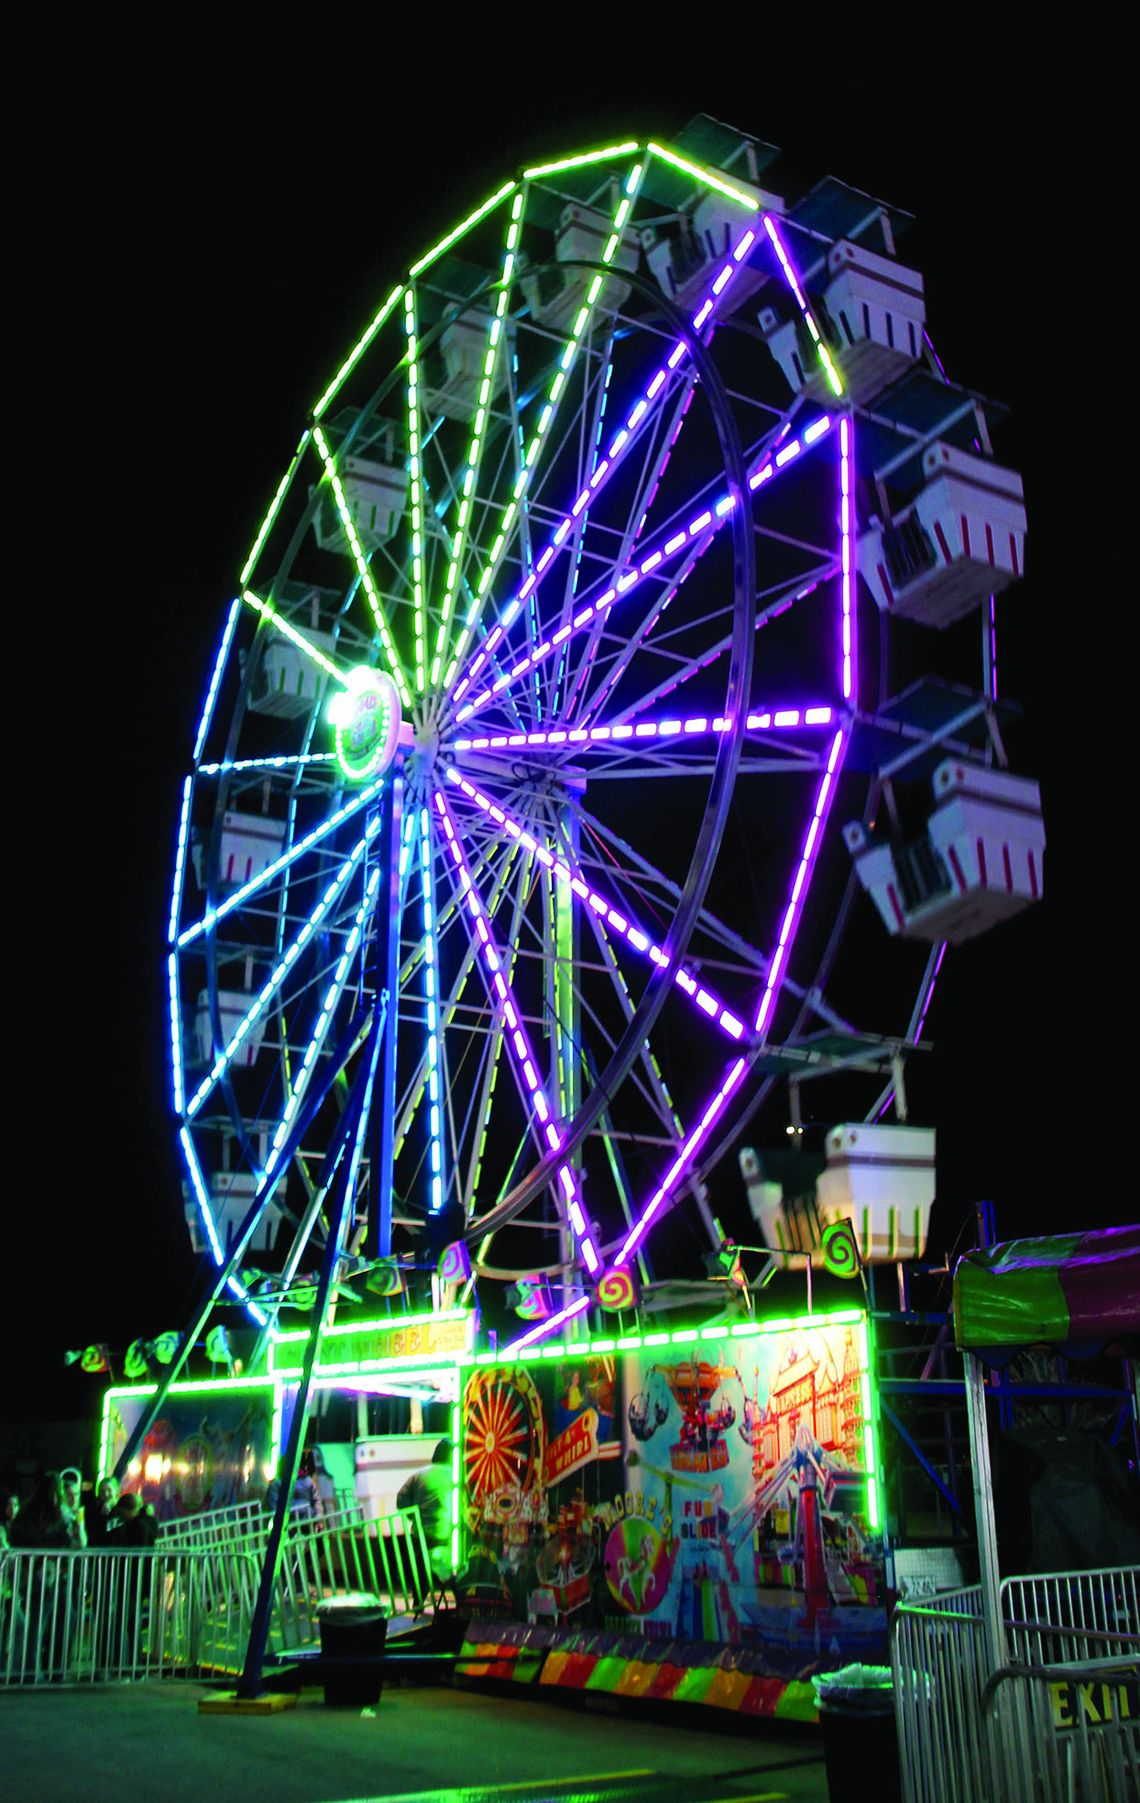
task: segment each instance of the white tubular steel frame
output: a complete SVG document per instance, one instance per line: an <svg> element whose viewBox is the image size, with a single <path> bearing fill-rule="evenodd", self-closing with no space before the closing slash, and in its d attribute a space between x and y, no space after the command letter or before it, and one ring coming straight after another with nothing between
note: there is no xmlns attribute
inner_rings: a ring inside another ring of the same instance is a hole
<svg viewBox="0 0 1140 1803"><path fill-rule="evenodd" d="M906 1803L1079 1803L1112 1803L1140 1792L1140 1567L1010 1578L1001 1585L1001 1609L1010 1662L993 1672L989 1663L981 1586L949 1593L926 1604L899 1604L892 1627L892 1657L901 1770Z"/></svg>

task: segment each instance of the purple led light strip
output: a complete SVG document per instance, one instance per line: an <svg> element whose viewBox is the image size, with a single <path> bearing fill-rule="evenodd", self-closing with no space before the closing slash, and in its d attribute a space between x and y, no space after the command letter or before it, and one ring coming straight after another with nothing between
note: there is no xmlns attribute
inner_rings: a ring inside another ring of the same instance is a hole
<svg viewBox="0 0 1140 1803"><path fill-rule="evenodd" d="M587 1295L579 1298L544 1321L537 1324L501 1350L501 1357L516 1352L555 1331L566 1322L580 1314L590 1305L591 1297Z"/></svg>
<svg viewBox="0 0 1140 1803"><path fill-rule="evenodd" d="M763 218L764 227L777 255L784 273L815 346L817 354L827 373L833 392L839 397L843 392L843 385L821 336L802 290L795 270L774 223L769 215L765 214Z"/></svg>
<svg viewBox="0 0 1140 1803"><path fill-rule="evenodd" d="M720 1088L709 1103L699 1124L689 1135L660 1185L631 1229L615 1261L617 1268L627 1265L644 1235L690 1163L695 1153L723 1111L731 1095L739 1084L745 1072L747 1062L743 1055L733 1064Z"/></svg>
<svg viewBox="0 0 1140 1803"><path fill-rule="evenodd" d="M839 730L834 736L825 773L818 790L812 819L805 840L775 952L771 961L767 981L756 1018L755 1029L758 1034L765 1034L782 979L787 959L810 884L824 825L834 796L836 774L846 740L845 731Z"/></svg>
<svg viewBox="0 0 1140 1803"><path fill-rule="evenodd" d="M732 724L728 716L672 717L650 722L637 720L608 725L493 735L452 741L450 748L454 752L547 747L560 748L566 744L580 745L592 743L639 741L648 739L725 734ZM745 723L746 730L763 732L796 728L830 726L835 712L829 705L804 708L787 708L748 713Z"/></svg>
<svg viewBox="0 0 1140 1803"><path fill-rule="evenodd" d="M506 811L452 768L448 768L445 776L492 819L536 857L564 887L568 887L639 953L660 967L669 968L670 960L666 952L587 884L582 877L563 857L555 856ZM734 1040L739 1041L745 1032L744 1024L726 1008L716 996L684 970L678 967L673 970L673 981L704 1014Z"/></svg>
<svg viewBox="0 0 1140 1803"><path fill-rule="evenodd" d="M855 649L854 633L852 535L851 498L851 476L853 453L853 422L845 415L840 421L840 499L841 533L841 653L842 692L845 700L851 700L854 683Z"/></svg>
<svg viewBox="0 0 1140 1803"><path fill-rule="evenodd" d="M764 1038L770 1027L771 1018L796 931L806 899L824 827L837 785L836 779L847 737L842 729L835 734L793 884L755 1022L755 1031ZM845 700L854 700L856 669L854 640L855 628L853 601L853 526L851 476L854 444L852 420L846 415L840 419L839 443L841 560L840 653L841 686Z"/></svg>
<svg viewBox="0 0 1140 1803"><path fill-rule="evenodd" d="M624 572L611 587L573 616L572 620L542 642L457 711L457 723L464 722L544 660L576 631L582 630L635 587L667 559L703 537L711 538L734 508L733 498L726 493L702 509L689 523L656 547L636 566ZM791 440L773 456L769 456L749 477L749 488L755 491L827 433L833 422L826 414L812 423L800 437ZM492 640L503 632L497 627L487 640L482 652L472 665L469 680L493 649ZM454 698L458 700L462 689L457 687Z"/></svg>
<svg viewBox="0 0 1140 1803"><path fill-rule="evenodd" d="M444 830L447 846L457 870L464 899L472 917L481 954L490 975L489 993L504 1022L504 1037L521 1076L539 1125L539 1135L555 1153L561 1147L562 1137L537 1074L537 1066L494 939L480 898L472 881L443 792L435 790L434 799ZM597 1274L601 1263L579 1200L573 1174L568 1164L558 1169L558 1181L564 1195L570 1221L590 1275Z"/></svg>
<svg viewBox="0 0 1140 1803"><path fill-rule="evenodd" d="M689 353L685 340L678 340L664 364L654 374L582 490L554 532L533 569L493 627L484 644L453 689L454 698L459 701L516 618L522 603L534 592L580 514L605 483L629 442L667 382L670 372L675 371ZM696 332L706 325L717 302L756 240L756 234L750 227L732 250L730 259L720 270L703 302L689 323Z"/></svg>

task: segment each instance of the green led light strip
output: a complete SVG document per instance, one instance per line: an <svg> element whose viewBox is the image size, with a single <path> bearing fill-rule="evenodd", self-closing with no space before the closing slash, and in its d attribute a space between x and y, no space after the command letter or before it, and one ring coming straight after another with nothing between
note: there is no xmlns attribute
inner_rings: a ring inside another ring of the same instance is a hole
<svg viewBox="0 0 1140 1803"><path fill-rule="evenodd" d="M265 1390L273 1395L274 1407L271 1425L270 1455L275 1466L279 1455L282 1396L281 1384L275 1375L256 1377L231 1377L207 1380L185 1380L171 1384L169 1394L184 1395ZM141 1385L121 1385L109 1387L104 1393L102 1410L97 1471L99 1475L108 1475L111 1465L111 1410L116 1399L143 1399L156 1395L158 1386L152 1383Z"/></svg>
<svg viewBox="0 0 1140 1803"><path fill-rule="evenodd" d="M651 140L647 146L649 152L753 212L760 212L760 204L755 198L718 176L681 156L677 153Z"/></svg>
<svg viewBox="0 0 1140 1803"><path fill-rule="evenodd" d="M583 1338L566 1345L526 1347L510 1354L509 1360L500 1352L482 1353L463 1361L465 1365L482 1366L500 1363L523 1363L553 1358L580 1359L621 1350L638 1350L646 1346L699 1344L703 1340L756 1337L779 1332L820 1328L831 1326L866 1324L861 1310L850 1309L836 1312L740 1323L732 1327L695 1327L669 1332L630 1335L619 1340Z"/></svg>
<svg viewBox="0 0 1140 1803"><path fill-rule="evenodd" d="M312 411L314 420L319 420L349 374L363 355L401 296L402 287L398 286L393 289L376 314L368 327L330 383Z"/></svg>
<svg viewBox="0 0 1140 1803"><path fill-rule="evenodd" d="M478 401L463 480L450 561L446 577L443 607L431 672L432 686L438 684L450 634L460 566L466 541L466 528L481 464L495 368L503 339L503 323L514 273L525 193L518 191L512 203L495 313L489 328Z"/></svg>
<svg viewBox="0 0 1140 1803"><path fill-rule="evenodd" d="M525 169L523 173L525 179L535 179L566 170L584 166L620 156L636 153L640 147L636 141L627 141L621 144L573 156L546 164Z"/></svg>
<svg viewBox="0 0 1140 1803"><path fill-rule="evenodd" d="M486 216L493 208L514 191L516 184L513 179L506 183L440 241L410 269L409 274L413 279L422 272L464 234Z"/></svg>
<svg viewBox="0 0 1140 1803"><path fill-rule="evenodd" d="M403 705L410 710L412 699L406 676L397 653L396 646L374 585L369 565L360 543L326 437L319 426L313 426L313 438L332 488L337 509L369 604L390 672L397 686Z"/></svg>
<svg viewBox="0 0 1140 1803"><path fill-rule="evenodd" d="M526 493L549 427L557 415L560 399L587 325L591 319L605 279L601 272L594 274L563 351L514 484L511 499L504 510L476 588L475 599L469 609L445 678L445 688L450 686L474 634L488 592L504 552L510 531ZM634 203L643 172L643 165L635 164L630 174L611 222L610 232L600 259L605 266L611 264L621 241L621 236Z"/></svg>
<svg viewBox="0 0 1140 1803"><path fill-rule="evenodd" d="M423 490L421 464L419 390L418 337L415 290L410 285L405 291L404 298L408 369L407 392L407 414L412 547L412 574L414 641L414 679L417 693L422 694L426 685L426 636L424 580Z"/></svg>
<svg viewBox="0 0 1140 1803"><path fill-rule="evenodd" d="M261 615L267 622L295 645L320 668L345 688L349 687L349 677L301 632L287 620L269 603L248 588L243 590L242 600Z"/></svg>
<svg viewBox="0 0 1140 1803"><path fill-rule="evenodd" d="M239 586L244 586L249 580L261 550L276 518L283 500L302 457L310 436L307 428L301 438L291 461L279 485L263 521L239 578Z"/></svg>

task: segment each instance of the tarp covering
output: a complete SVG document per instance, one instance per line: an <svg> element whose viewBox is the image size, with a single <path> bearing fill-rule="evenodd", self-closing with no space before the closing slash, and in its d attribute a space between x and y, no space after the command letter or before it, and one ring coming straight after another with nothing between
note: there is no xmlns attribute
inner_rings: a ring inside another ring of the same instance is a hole
<svg viewBox="0 0 1140 1803"><path fill-rule="evenodd" d="M971 1250L960 1259L954 1273L953 1302L956 1342L960 1349L982 1353L997 1348L1056 1345L1073 1354L1098 1350L1107 1345L1140 1337L1140 1224L1081 1233L1014 1240L992 1248Z"/></svg>

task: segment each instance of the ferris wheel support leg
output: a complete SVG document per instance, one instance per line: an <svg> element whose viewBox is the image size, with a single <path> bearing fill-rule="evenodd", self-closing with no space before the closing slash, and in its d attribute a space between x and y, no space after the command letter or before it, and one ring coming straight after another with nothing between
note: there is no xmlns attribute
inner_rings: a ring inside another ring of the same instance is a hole
<svg viewBox="0 0 1140 1803"><path fill-rule="evenodd" d="M388 997L380 1057L379 1092L372 1107L370 1123L371 1161L366 1251L372 1259L391 1255L392 1205L396 1111L396 1061L398 1018L400 927L403 895L401 861L404 780L398 768L393 773L390 802L379 837L378 858L387 871L387 886L375 915L377 936L373 954L376 990Z"/></svg>
<svg viewBox="0 0 1140 1803"><path fill-rule="evenodd" d="M343 1248L345 1221L351 1216L358 1169L357 1155L341 1159L330 1199L328 1233L321 1266L313 1315L314 1325L306 1344L301 1376L279 1478L278 1498L264 1557L243 1668L235 1693L238 1698L253 1698L263 1692L262 1671L272 1617L283 1541L304 1448L314 1372L322 1343L335 1274ZM381 1043L396 1009L379 1006L374 1017L373 1038L354 1081L344 1118L348 1123L345 1140L359 1139L359 1125L370 1101Z"/></svg>

